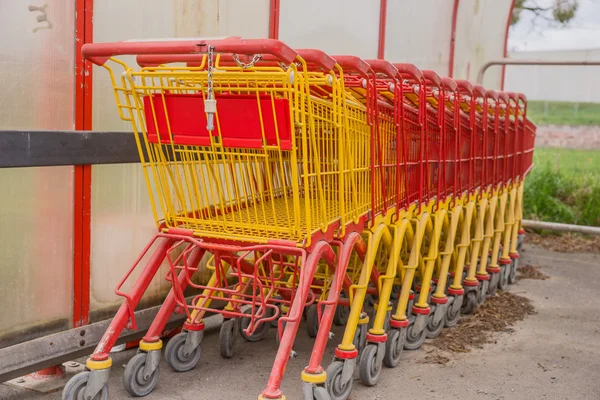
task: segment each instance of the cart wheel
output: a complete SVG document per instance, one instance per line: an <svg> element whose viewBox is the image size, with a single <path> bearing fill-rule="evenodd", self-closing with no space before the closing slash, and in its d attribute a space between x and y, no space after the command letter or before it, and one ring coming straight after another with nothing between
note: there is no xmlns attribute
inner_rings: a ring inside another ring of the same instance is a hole
<svg viewBox="0 0 600 400"><path fill-rule="evenodd" d="M144 376L144 371L146 363L147 354L142 352L135 355L127 364L123 377L124 386L128 393L136 397L142 397L151 393L155 388L158 382L159 374L159 366L148 376Z"/></svg>
<svg viewBox="0 0 600 400"><path fill-rule="evenodd" d="M517 250L520 254L521 250L522 252L524 240L525 238L525 234L519 234L517 238Z"/></svg>
<svg viewBox="0 0 600 400"><path fill-rule="evenodd" d="M378 296L374 294L369 294L365 297L366 303L369 307L373 307L378 301Z"/></svg>
<svg viewBox="0 0 600 400"><path fill-rule="evenodd" d="M168 364L175 372L185 372L195 368L202 355L202 345L200 344L189 354L184 354L184 347L187 337L187 332L180 332L168 341L165 351L165 357Z"/></svg>
<svg viewBox="0 0 600 400"><path fill-rule="evenodd" d="M391 298L395 300L397 300L399 297L401 289L401 285L393 285L392 287Z"/></svg>
<svg viewBox="0 0 600 400"><path fill-rule="evenodd" d="M380 376L382 368L382 363L377 363L377 345L373 344L368 344L365 348L363 352L360 360L359 369L359 377L362 383L367 386L373 386L378 383Z"/></svg>
<svg viewBox="0 0 600 400"><path fill-rule="evenodd" d="M436 324L434 321L434 314L433 309L431 313L428 317L428 321L427 325L425 329L426 333L426 337L431 339L439 336L442 330L445 325L445 316L440 319Z"/></svg>
<svg viewBox="0 0 600 400"><path fill-rule="evenodd" d="M477 289L477 304L479 305L484 303L486 298L487 288L484 287L489 284L489 280L487 281L481 281L478 286Z"/></svg>
<svg viewBox="0 0 600 400"><path fill-rule="evenodd" d="M416 350L420 348L424 342L426 338L427 330L422 328L421 332L414 332L414 323L407 328L407 332L404 347L407 350Z"/></svg>
<svg viewBox="0 0 600 400"><path fill-rule="evenodd" d="M313 390L313 396L314 400L331 400L331 397L328 392L327 389L321 386L315 386Z"/></svg>
<svg viewBox="0 0 600 400"><path fill-rule="evenodd" d="M345 326L347 322L350 311L350 308L347 306L341 306L339 304L336 308L334 316L333 323L337 326ZM346 298L345 296L341 296L339 297Z"/></svg>
<svg viewBox="0 0 600 400"><path fill-rule="evenodd" d="M277 331L275 336L276 338L276 343L279 347L280 341L279 332ZM282 336L285 331L286 325L287 323L285 321L281 324L283 324L282 329Z"/></svg>
<svg viewBox="0 0 600 400"><path fill-rule="evenodd" d="M399 364L401 356L403 352L406 339L407 329L392 329L388 332L388 336L386 344L385 355L383 361L384 365L389 368L395 368Z"/></svg>
<svg viewBox="0 0 600 400"><path fill-rule="evenodd" d="M72 377L67 383L62 393L62 400L84 400L84 393L86 388L90 373L90 371L85 371L77 374ZM108 400L108 387L106 384L102 389L92 400Z"/></svg>
<svg viewBox="0 0 600 400"><path fill-rule="evenodd" d="M279 317L271 321L270 320L270 325L275 328L277 328L278 324L278 318L282 316L283 314L283 312L281 310L281 303L279 306L279 312L280 310ZM283 298L280 296L276 296L273 298L274 302L279 303Z"/></svg>
<svg viewBox="0 0 600 400"><path fill-rule="evenodd" d="M501 270L500 275L498 282L498 289L503 290L507 290L505 289L509 286L508 285L509 272L507 268L510 268L510 266L502 265L500 266Z"/></svg>
<svg viewBox="0 0 600 400"><path fill-rule="evenodd" d="M488 287L487 294L489 296L493 296L496 294L498 287L498 282L500 279L500 277L495 275L497 274L495 273L491 275L490 279L490 283Z"/></svg>
<svg viewBox="0 0 600 400"><path fill-rule="evenodd" d="M460 315L461 307L457 307L455 310L452 303L448 308L447 311L445 321L445 326L447 327L451 327L455 326L458 322ZM460 301L462 305L463 297L464 296L455 296L453 301L456 302L456 301Z"/></svg>
<svg viewBox="0 0 600 400"><path fill-rule="evenodd" d="M368 324L361 324L357 326L357 327L353 343L359 352L360 353L364 348L366 344L366 336L368 329Z"/></svg>
<svg viewBox="0 0 600 400"><path fill-rule="evenodd" d="M346 400L350 395L353 385L353 380L352 376L345 383L342 378L342 373L344 365L343 361L335 361L326 369L326 384L327 390L332 400Z"/></svg>
<svg viewBox="0 0 600 400"><path fill-rule="evenodd" d="M315 338L317 335L319 326L318 315L317 304L313 304L308 307L306 314L306 327L307 333L310 338Z"/></svg>
<svg viewBox="0 0 600 400"><path fill-rule="evenodd" d="M219 336L220 344L220 354L225 358L229 358L233 357L234 353L236 340L237 338L236 319L229 319L224 321L221 327Z"/></svg>
<svg viewBox="0 0 600 400"><path fill-rule="evenodd" d="M262 340L268 332L270 324L265 322L260 324L256 330L254 331L252 335L248 336L244 331L250 324L250 317L242 317L239 324L239 330L242 337L247 341L252 342L256 342ZM245 314L250 314L252 311L251 306L242 311Z"/></svg>
<svg viewBox="0 0 600 400"><path fill-rule="evenodd" d="M510 269L508 277L508 284L512 284L516 283L516 275L519 263L519 258L514 258L516 259L512 259L512 261L510 265Z"/></svg>
<svg viewBox="0 0 600 400"><path fill-rule="evenodd" d="M476 291L472 290L465 293L463 303L461 307L461 311L462 313L467 315L472 314L477 306L477 295Z"/></svg>

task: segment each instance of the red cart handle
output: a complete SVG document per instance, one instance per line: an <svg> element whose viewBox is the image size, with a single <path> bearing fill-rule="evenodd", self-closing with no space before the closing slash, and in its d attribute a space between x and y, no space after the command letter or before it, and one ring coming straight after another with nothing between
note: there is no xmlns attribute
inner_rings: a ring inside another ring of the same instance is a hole
<svg viewBox="0 0 600 400"><path fill-rule="evenodd" d="M364 75L368 75L371 71L371 68L369 64L360 58L355 56L345 55L339 56L333 56L333 57L341 67L345 70L354 72L358 72Z"/></svg>
<svg viewBox="0 0 600 400"><path fill-rule="evenodd" d="M200 66L203 60L204 54L155 54L151 55L139 55L135 58L139 66L157 66L163 64L178 62L185 62L189 67ZM295 51L309 64L317 66L325 71L331 71L335 66L335 60L322 51L314 49L301 49ZM233 58L230 54L224 54L220 56L220 63L228 65L237 65ZM276 63L280 58L270 54L266 54L261 57L261 61Z"/></svg>
<svg viewBox="0 0 600 400"><path fill-rule="evenodd" d="M325 71L330 71L334 69L336 64L336 60L324 52L320 50L316 49L296 49L301 58L305 60L307 63L312 64L319 67Z"/></svg>
<svg viewBox="0 0 600 400"><path fill-rule="evenodd" d="M406 63L394 63L393 65L396 67L401 75L407 75L413 78L416 82L421 83L423 79L423 75L422 71L418 69L415 65Z"/></svg>
<svg viewBox="0 0 600 400"><path fill-rule="evenodd" d="M485 97L486 93L486 89L481 85L476 84L473 88L474 88L474 93L480 97Z"/></svg>
<svg viewBox="0 0 600 400"><path fill-rule="evenodd" d="M214 46L214 51L218 53L253 54L269 54L286 63L292 63L299 54L279 40L271 39L237 39L189 40L134 42L122 42L86 44L82 45L82 53L85 58L98 65L103 65L110 57L118 55L194 54L207 52L210 45Z"/></svg>
<svg viewBox="0 0 600 400"><path fill-rule="evenodd" d="M441 78L435 71L431 70L422 70L424 78L432 83L435 87L442 88L442 80Z"/></svg>
<svg viewBox="0 0 600 400"><path fill-rule="evenodd" d="M375 72L378 73L384 74L390 78L396 78L399 76L399 72L397 68L391 63L385 60L378 59L376 60L365 60Z"/></svg>
<svg viewBox="0 0 600 400"><path fill-rule="evenodd" d="M518 100L523 100L521 101L525 102L527 101L526 97L523 93L507 92L508 96L514 100L518 102Z"/></svg>
<svg viewBox="0 0 600 400"><path fill-rule="evenodd" d="M469 95L473 94L474 87L469 81L460 79L461 80L455 80L459 90Z"/></svg>
<svg viewBox="0 0 600 400"><path fill-rule="evenodd" d="M453 92L456 92L458 89L458 85L456 81L451 78L447 77L443 77L442 80L442 84L446 90Z"/></svg>
<svg viewBox="0 0 600 400"><path fill-rule="evenodd" d="M485 98L490 98L496 101L498 101L499 97L499 93L494 90L490 89L485 91Z"/></svg>
<svg viewBox="0 0 600 400"><path fill-rule="evenodd" d="M498 98L504 102L506 104L508 104L510 99L509 95L505 92L503 91L497 92L498 94Z"/></svg>
<svg viewBox="0 0 600 400"><path fill-rule="evenodd" d="M154 54L150 55L138 55L136 58L136 63L142 67L155 67L160 65L165 64L180 62L186 63L190 67L196 66L200 66L202 62L205 55L203 54Z"/></svg>

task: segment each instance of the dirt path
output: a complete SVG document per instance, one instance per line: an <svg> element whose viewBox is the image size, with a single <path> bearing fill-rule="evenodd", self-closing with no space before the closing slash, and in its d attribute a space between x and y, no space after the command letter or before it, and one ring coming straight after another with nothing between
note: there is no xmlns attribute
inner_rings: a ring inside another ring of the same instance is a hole
<svg viewBox="0 0 600 400"><path fill-rule="evenodd" d="M512 292L530 299L537 313L517 322L512 333L496 333L492 343L466 353L443 353L449 360L444 364L422 362L437 351L429 342L420 351L406 353L403 361L397 369L384 369L380 384L372 388L363 387L356 380L352 400L393 400L401 398L481 400L594 399L600 398L600 256L592 254L565 254L552 252L530 245L522 255L523 264L540 265L542 272L551 278L544 280L523 279L511 288ZM223 360L219 355L217 334L207 335L204 342L204 357L197 369L191 373L177 374L171 372L165 364L161 365L160 383L156 391L144 399L150 400L201 399L221 400L255 399L266 383L274 355L274 330L270 331L268 340L258 343L238 343L238 353L233 360ZM301 334L294 348L300 356L290 362L283 388L289 400L301 400L299 375L310 355L310 343L305 334ZM123 364L132 356L133 352L117 353L110 382L110 399L129 399L122 385ZM0 399L7 400L25 399L60 400L60 393L42 395L0 386ZM333 355L331 348L325 358L326 365ZM341 335L338 328L336 339Z"/></svg>

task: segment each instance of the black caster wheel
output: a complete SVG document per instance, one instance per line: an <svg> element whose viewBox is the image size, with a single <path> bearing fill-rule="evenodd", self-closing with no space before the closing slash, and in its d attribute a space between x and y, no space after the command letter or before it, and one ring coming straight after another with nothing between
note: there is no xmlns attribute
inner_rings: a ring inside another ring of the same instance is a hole
<svg viewBox="0 0 600 400"><path fill-rule="evenodd" d="M336 308L333 320L333 323L337 326L345 326L347 322L350 311L350 308L347 306L342 306L338 305ZM341 296L341 297L346 298L345 296Z"/></svg>
<svg viewBox="0 0 600 400"><path fill-rule="evenodd" d="M517 271L519 264L519 260L518 258L514 258L509 266L510 270L509 269L508 282L510 284L512 284L516 283L516 277Z"/></svg>
<svg viewBox="0 0 600 400"><path fill-rule="evenodd" d="M378 296L374 294L367 294L365 298L366 305L370 306L368 307L373 307L378 301Z"/></svg>
<svg viewBox="0 0 600 400"><path fill-rule="evenodd" d="M352 391L353 385L353 379L352 374L347 381L344 381L342 375L344 364L342 361L335 361L331 364L330 364L326 371L327 378L326 385L327 390L332 400L347 400Z"/></svg>
<svg viewBox="0 0 600 400"><path fill-rule="evenodd" d="M68 381L63 390L62 395L62 400L84 400L84 393L87 386L88 380L90 375L90 371L85 371L79 373L75 375ZM101 390L92 400L108 400L108 388L106 384Z"/></svg>
<svg viewBox="0 0 600 400"><path fill-rule="evenodd" d="M165 351L165 357L168 364L175 372L186 372L194 368L199 361L202 355L202 346L200 343L190 354L185 354L185 345L188 332L180 332L168 341Z"/></svg>
<svg viewBox="0 0 600 400"><path fill-rule="evenodd" d="M436 324L434 321L434 311L433 308L431 313L428 317L428 321L427 325L425 329L427 338L435 338L439 336L441 332L445 325L445 317L440 318L440 319Z"/></svg>
<svg viewBox="0 0 600 400"><path fill-rule="evenodd" d="M465 293L463 303L461 307L461 311L462 313L467 315L472 314L477 306L477 294L475 290L470 290Z"/></svg>
<svg viewBox="0 0 600 400"><path fill-rule="evenodd" d="M517 238L517 251L520 253L523 249L523 245L525 238L525 234L519 234Z"/></svg>
<svg viewBox="0 0 600 400"><path fill-rule="evenodd" d="M276 343L279 347L280 341L279 332L278 329L275 336L276 338ZM282 324L282 336L285 331L286 323L285 320Z"/></svg>
<svg viewBox="0 0 600 400"><path fill-rule="evenodd" d="M256 342L262 340L266 335L270 327L270 323L266 323L264 322L259 325L252 335L247 335L245 331L248 327L251 321L250 317L242 317L239 324L239 328L241 336L248 342ZM242 311L245 314L250 314L252 311L251 306Z"/></svg>
<svg viewBox="0 0 600 400"><path fill-rule="evenodd" d="M315 386L313 390L313 400L331 400L331 397L328 392L327 389L321 386Z"/></svg>
<svg viewBox="0 0 600 400"><path fill-rule="evenodd" d="M282 308L282 304L279 304L279 317L271 321L270 320L270 325L275 328L277 328L278 324L278 318L284 315L284 314L281 308ZM282 297L280 296L276 296L272 299L277 303L280 303L282 299Z"/></svg>
<svg viewBox="0 0 600 400"><path fill-rule="evenodd" d="M491 274L488 288L487 293L488 296L493 296L496 294L498 287L499 277L496 272L495 274Z"/></svg>
<svg viewBox="0 0 600 400"><path fill-rule="evenodd" d="M424 342L426 338L426 333L427 333L426 329L422 329L419 333L414 331L414 324L411 324L407 329L406 339L405 341L404 348L407 350L416 350L420 348Z"/></svg>
<svg viewBox="0 0 600 400"><path fill-rule="evenodd" d="M360 359L359 370L359 377L362 383L367 386L373 386L378 383L381 374L382 366L382 362L377 363L377 354L378 346L374 344L368 344L363 351Z"/></svg>
<svg viewBox="0 0 600 400"><path fill-rule="evenodd" d="M308 307L306 314L306 325L307 333L310 338L314 338L317 336L319 325L318 315L317 304L313 304Z"/></svg>
<svg viewBox="0 0 600 400"><path fill-rule="evenodd" d="M403 328L404 329L391 329L388 334L383 362L386 367L391 368L396 367L399 363L403 352L406 339L407 329Z"/></svg>
<svg viewBox="0 0 600 400"><path fill-rule="evenodd" d="M237 318L225 320L221 326L219 337L220 345L220 352L221 356L225 358L229 358L233 357L235 350L235 344L237 340L238 323Z"/></svg>
<svg viewBox="0 0 600 400"><path fill-rule="evenodd" d="M508 286L509 273L510 265L502 265L500 266L501 270L500 275L498 282L498 289L502 290L506 290Z"/></svg>
<svg viewBox="0 0 600 400"><path fill-rule="evenodd" d="M353 343L359 352L359 353L365 348L366 344L366 337L368 329L368 324L359 324L357 327Z"/></svg>
<svg viewBox="0 0 600 400"><path fill-rule="evenodd" d="M127 363L123 377L124 386L128 393L135 397L142 397L151 393L155 388L158 382L159 374L159 366L152 373L147 376L145 374L145 369L147 358L147 354L142 352L137 354Z"/></svg>
<svg viewBox="0 0 600 400"><path fill-rule="evenodd" d="M458 322L460 317L461 306L453 307L454 303L449 305L447 311L445 321L445 327L451 327L455 326ZM463 296L455 296L453 301L455 302L460 301L462 306Z"/></svg>
<svg viewBox="0 0 600 400"><path fill-rule="evenodd" d="M481 305L485 302L487 290L486 286L487 286L489 281L480 281L478 286L477 289L477 305Z"/></svg>

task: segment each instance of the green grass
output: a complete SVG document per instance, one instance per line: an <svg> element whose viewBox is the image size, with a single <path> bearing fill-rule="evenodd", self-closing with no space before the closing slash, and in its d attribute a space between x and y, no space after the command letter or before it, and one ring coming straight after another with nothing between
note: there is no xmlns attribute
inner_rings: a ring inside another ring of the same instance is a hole
<svg viewBox="0 0 600 400"><path fill-rule="evenodd" d="M524 218L583 225L600 226L600 151L563 149L536 148L534 155L534 168L526 179L524 205Z"/></svg>
<svg viewBox="0 0 600 400"><path fill-rule="evenodd" d="M547 102L547 110L545 110L545 101L528 101L527 112L529 118L537 124L577 125L600 125L600 104L596 103L578 103L577 113L575 107L576 103L566 102Z"/></svg>

